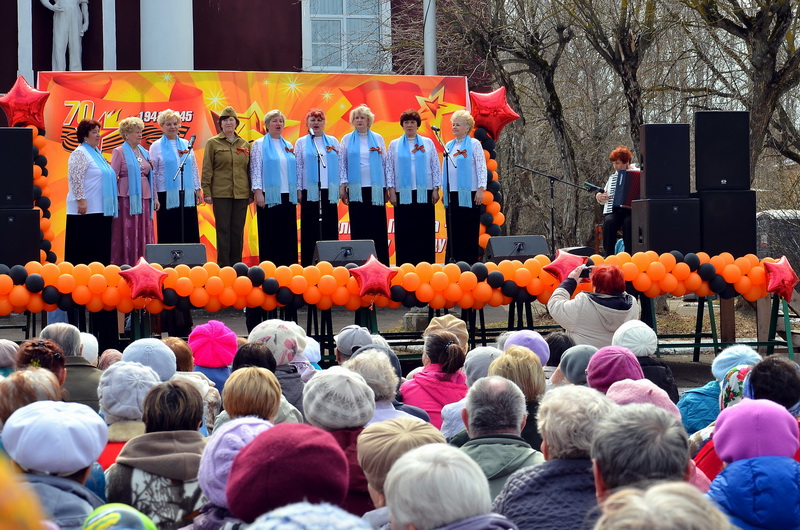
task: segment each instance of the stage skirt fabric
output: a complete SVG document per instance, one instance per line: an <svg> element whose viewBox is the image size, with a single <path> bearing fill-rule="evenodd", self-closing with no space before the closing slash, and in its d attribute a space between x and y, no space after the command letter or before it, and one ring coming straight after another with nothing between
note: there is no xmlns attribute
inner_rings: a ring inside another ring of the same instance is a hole
<svg viewBox="0 0 800 530"><path fill-rule="evenodd" d="M351 239L358 240L362 239L373 240L376 248L376 258L387 266L389 265L388 237L386 211L385 205L376 206L372 204L372 188L362 187L362 202L350 202L348 207L350 221Z"/></svg>
<svg viewBox="0 0 800 530"><path fill-rule="evenodd" d="M474 205L474 190L471 194L471 207L458 207L458 192L450 192L449 205L450 210L447 229L448 233L448 244L449 248L447 254L449 258L455 261L464 261L470 264L477 262L481 252L479 244L479 230L481 207Z"/></svg>
<svg viewBox="0 0 800 530"><path fill-rule="evenodd" d="M306 200L307 190L302 190L303 200L301 207L301 262L303 266L313 265L313 256L317 241L322 240L338 240L338 203L330 204L329 199L329 189L321 189L322 213L322 229L320 233L319 208L320 202L310 202ZM338 194L338 189L333 191Z"/></svg>
<svg viewBox="0 0 800 530"><path fill-rule="evenodd" d="M282 193L281 198L281 203L274 207L257 207L259 255L261 261L269 260L277 266L283 265L287 266L298 262L297 227L297 205L290 202L288 193Z"/></svg>
<svg viewBox="0 0 800 530"><path fill-rule="evenodd" d="M435 262L435 214L434 205L431 201L431 191L428 191L428 203L423 203L399 204L394 207L394 217L396 260L397 265L405 263ZM413 195L416 199L416 191Z"/></svg>
<svg viewBox="0 0 800 530"><path fill-rule="evenodd" d="M199 226L196 206L184 207L184 232L182 237L181 230L181 210L179 206L171 209L166 209L166 192L158 192L158 197L161 207L156 213L157 219L157 243L161 244L166 243L199 243ZM188 190L187 193L194 193Z"/></svg>
<svg viewBox="0 0 800 530"><path fill-rule="evenodd" d="M140 257L145 256L145 248L147 244L154 244L153 222L150 214L151 208L149 199L143 199L142 214L130 215L129 197L119 197L119 213L112 223L111 263L118 265L128 264L132 266L136 265Z"/></svg>
<svg viewBox="0 0 800 530"><path fill-rule="evenodd" d="M99 262L105 265L110 264L112 240L112 223L113 217L105 216L101 213L81 215L66 215L65 247L64 260L74 264L88 264L94 262Z"/></svg>

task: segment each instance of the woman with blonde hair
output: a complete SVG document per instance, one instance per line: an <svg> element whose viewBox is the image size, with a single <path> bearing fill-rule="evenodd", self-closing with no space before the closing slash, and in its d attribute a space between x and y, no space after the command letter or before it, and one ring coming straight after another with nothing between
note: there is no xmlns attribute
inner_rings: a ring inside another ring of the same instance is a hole
<svg viewBox="0 0 800 530"><path fill-rule="evenodd" d="M225 409L232 419L244 416L256 416L270 422L274 421L281 403L281 387L275 375L266 368L250 366L234 371L228 379L222 393L222 397Z"/></svg>
<svg viewBox="0 0 800 530"><path fill-rule="evenodd" d="M118 265L135 265L139 258L144 256L146 244L154 244L153 212L158 210L160 205L154 191L154 184L151 161L148 152L141 144L144 123L139 117L130 117L122 120L119 125L119 134L124 140L123 144L112 151L111 165L118 177L119 214L112 223L111 263Z"/></svg>
<svg viewBox="0 0 800 530"><path fill-rule="evenodd" d="M388 266L389 262L388 235L385 204L388 199L393 202L397 201L393 182L387 182L387 150L383 137L371 131L375 116L367 106L362 104L351 111L350 121L355 131L345 134L341 141L341 150L339 162L340 176L340 198L349 208L351 239L365 239L374 241L377 259Z"/></svg>

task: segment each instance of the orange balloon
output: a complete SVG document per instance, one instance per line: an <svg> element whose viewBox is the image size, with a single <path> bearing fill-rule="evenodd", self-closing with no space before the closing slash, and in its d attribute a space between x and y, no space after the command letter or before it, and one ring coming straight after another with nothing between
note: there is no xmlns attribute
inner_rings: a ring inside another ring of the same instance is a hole
<svg viewBox="0 0 800 530"><path fill-rule="evenodd" d="M631 255L627 252L624 251L617 254L616 255L619 259L621 263L631 261L632 258Z"/></svg>
<svg viewBox="0 0 800 530"><path fill-rule="evenodd" d="M303 276L304 276L310 285L316 285L319 281L322 275L318 267L311 265L313 266L306 267L303 272Z"/></svg>
<svg viewBox="0 0 800 530"><path fill-rule="evenodd" d="M498 290L493 290L492 295L488 302L489 306L496 307L503 305L504 299L502 293Z"/></svg>
<svg viewBox="0 0 800 530"><path fill-rule="evenodd" d="M103 274L107 281L109 286L113 286L116 287L123 278L119 275L120 267L116 265L109 265L104 268Z"/></svg>
<svg viewBox="0 0 800 530"><path fill-rule="evenodd" d="M188 277L180 277L176 280L174 289L180 297L185 297L190 295L195 287L192 282Z"/></svg>
<svg viewBox="0 0 800 530"><path fill-rule="evenodd" d="M465 293L463 297L458 301L458 305L464 309L468 309L472 308L475 304L475 300L473 296L467 293Z"/></svg>
<svg viewBox="0 0 800 530"><path fill-rule="evenodd" d="M666 273L664 277L658 281L659 288L664 292L672 292L677 288L679 283L677 279L674 275L670 273Z"/></svg>
<svg viewBox="0 0 800 530"><path fill-rule="evenodd" d="M432 299L428 304L432 309L440 309L446 306L447 300L443 293L436 293Z"/></svg>
<svg viewBox="0 0 800 530"><path fill-rule="evenodd" d="M8 295L9 302L14 306L27 306L30 299L30 293L24 285L15 285L11 290Z"/></svg>
<svg viewBox="0 0 800 530"><path fill-rule="evenodd" d="M309 281L303 276L294 276L290 281L288 286L291 291L295 294L299 295L304 293L308 289L309 285Z"/></svg>
<svg viewBox="0 0 800 530"><path fill-rule="evenodd" d="M164 272L168 275L164 279L163 288L168 288L175 289L175 285L179 277L178 273L172 268L167 268Z"/></svg>
<svg viewBox="0 0 800 530"><path fill-rule="evenodd" d="M202 267L208 272L209 276L219 276L221 268L217 263L213 262L206 262Z"/></svg>
<svg viewBox="0 0 800 530"><path fill-rule="evenodd" d="M638 291L643 292L647 291L652 285L652 281L649 276L645 273L641 271L633 281L633 285Z"/></svg>
<svg viewBox="0 0 800 530"><path fill-rule="evenodd" d="M311 285L302 293L304 299L306 303L310 305L314 305L322 298L322 294L319 288L315 285Z"/></svg>
<svg viewBox="0 0 800 530"><path fill-rule="evenodd" d="M13 306L8 300L7 296L0 296L0 316L6 316L13 312Z"/></svg>
<svg viewBox="0 0 800 530"><path fill-rule="evenodd" d="M123 313L130 313L134 308L133 301L129 298L122 298L117 305L117 310Z"/></svg>
<svg viewBox="0 0 800 530"><path fill-rule="evenodd" d="M715 267L717 274L722 274L723 271L726 264L725 260L720 256L715 256L710 259L710 263Z"/></svg>
<svg viewBox="0 0 800 530"><path fill-rule="evenodd" d="M658 261L664 266L667 273L671 272L675 266L677 262L676 257L669 253L663 253L658 257Z"/></svg>
<svg viewBox="0 0 800 530"><path fill-rule="evenodd" d="M205 310L212 313L219 311L222 307L222 305L217 297L212 296L204 307Z"/></svg>
<svg viewBox="0 0 800 530"><path fill-rule="evenodd" d="M702 252L697 252L696 254L700 260L701 264L705 263L710 261L710 256L705 252L700 251Z"/></svg>
<svg viewBox="0 0 800 530"><path fill-rule="evenodd" d="M685 285L681 282L678 282L676 288L671 291L672 296L676 297L680 297L684 296L687 292Z"/></svg>
<svg viewBox="0 0 800 530"><path fill-rule="evenodd" d="M695 272L691 272L688 276L684 281L687 292L695 292L701 286L703 281L701 277Z"/></svg>
<svg viewBox="0 0 800 530"><path fill-rule="evenodd" d="M329 295L322 295L321 299L315 304L319 310L326 310L330 309L333 305L333 301Z"/></svg>
<svg viewBox="0 0 800 530"><path fill-rule="evenodd" d="M446 273L442 272L435 272L432 276L429 283L432 288L437 291L444 291L450 283L450 280Z"/></svg>
<svg viewBox="0 0 800 530"><path fill-rule="evenodd" d="M415 291L421 285L421 281L419 277L416 273L406 273L403 279L402 286L406 291Z"/></svg>
<svg viewBox="0 0 800 530"><path fill-rule="evenodd" d="M747 275L751 282L753 286L760 286L765 284L766 282L765 268L761 265L756 265L749 270Z"/></svg>
<svg viewBox="0 0 800 530"><path fill-rule="evenodd" d="M426 262L421 262L416 265L415 270L420 279L424 283L429 282L431 277L433 273L433 268L431 264Z"/></svg>
<svg viewBox="0 0 800 530"><path fill-rule="evenodd" d="M402 268L395 266L391 266L391 270L398 272L394 275L390 281L390 286L401 285L403 276L404 277L405 273Z"/></svg>
<svg viewBox="0 0 800 530"><path fill-rule="evenodd" d="M485 205L491 204L494 200L494 196L492 192L490 192L487 190L488 191L484 191L483 195L482 204Z"/></svg>
<svg viewBox="0 0 800 530"><path fill-rule="evenodd" d="M495 224L499 225L503 225L505 222L505 216L501 211L493 215L493 220Z"/></svg>
<svg viewBox="0 0 800 530"><path fill-rule="evenodd" d="M750 290L742 296L750 302L754 302L761 298L762 290L760 286L752 286Z"/></svg>
<svg viewBox="0 0 800 530"><path fill-rule="evenodd" d="M245 308L247 304L246 297L242 296L237 296L236 300L235 301L232 305L235 309L240 310L244 309Z"/></svg>
<svg viewBox="0 0 800 530"><path fill-rule="evenodd" d="M500 204L497 202L493 202L486 206L486 212L487 212L493 215L493 216L499 213L500 213L501 209Z"/></svg>
<svg viewBox="0 0 800 530"><path fill-rule="evenodd" d="M644 294L649 298L653 298L659 296L662 292L658 283L657 282L653 282L651 286Z"/></svg>
<svg viewBox="0 0 800 530"><path fill-rule="evenodd" d="M505 281L512 279L515 271L516 267L512 261L506 260L502 260L498 265L498 269L503 275Z"/></svg>
<svg viewBox="0 0 800 530"><path fill-rule="evenodd" d="M276 268L274 275L280 286L288 286L291 280L294 275L292 271L289 267L284 266L280 266Z"/></svg>
<svg viewBox="0 0 800 530"><path fill-rule="evenodd" d="M472 293L476 301L480 303L484 303L488 302L491 298L493 293L493 289L485 282L480 282L472 289Z"/></svg>
<svg viewBox="0 0 800 530"><path fill-rule="evenodd" d="M541 270L542 265L539 261L534 258L530 258L525 261L524 266L531 274L534 278L538 276Z"/></svg>
<svg viewBox="0 0 800 530"><path fill-rule="evenodd" d="M358 309L362 307L361 302L361 298L356 295L351 295L348 300L344 305L348 310L353 311Z"/></svg>
<svg viewBox="0 0 800 530"><path fill-rule="evenodd" d="M518 286L523 287L529 285L533 279L532 275L528 269L524 267L520 267L515 270L513 276L513 280Z"/></svg>
<svg viewBox="0 0 800 530"><path fill-rule="evenodd" d="M595 264L593 265L600 265L605 263L605 258L602 256L598 254L594 254L590 256L590 260Z"/></svg>
<svg viewBox="0 0 800 530"><path fill-rule="evenodd" d="M410 263L402 263L404 264L400 264L399 268L405 273L414 272L416 272L415 265Z"/></svg>
<svg viewBox="0 0 800 530"><path fill-rule="evenodd" d="M189 296L189 300L192 306L199 308L205 307L209 302L211 298L207 290L202 287L194 287L194 288Z"/></svg>
<svg viewBox="0 0 800 530"><path fill-rule="evenodd" d="M0 275L0 295L7 295L11 291L14 286L13 281L8 275Z"/></svg>
<svg viewBox="0 0 800 530"><path fill-rule="evenodd" d="M24 265L24 267L29 275L32 274L40 274L43 266L41 262L35 261L30 261Z"/></svg>
<svg viewBox="0 0 800 530"><path fill-rule="evenodd" d="M218 274L221 279L226 287L231 287L236 279L237 275L236 271L231 267L226 266L226 267L221 268Z"/></svg>
<svg viewBox="0 0 800 530"><path fill-rule="evenodd" d="M210 276L205 283L205 288L210 296L218 296L223 290L225 286L223 280L218 276Z"/></svg>
<svg viewBox="0 0 800 530"><path fill-rule="evenodd" d="M745 275L743 275L734 283L734 287L737 292L743 295L747 293L751 290L753 286L751 281L749 277Z"/></svg>
<svg viewBox="0 0 800 530"><path fill-rule="evenodd" d="M751 264L751 266L755 266L759 264L760 262L759 258L756 255L752 254L747 254L743 257L749 260Z"/></svg>
<svg viewBox="0 0 800 530"><path fill-rule="evenodd" d="M742 257L734 259L734 265L740 268L742 274L747 274L753 265L751 263L746 257Z"/></svg>
<svg viewBox="0 0 800 530"><path fill-rule="evenodd" d="M31 293L27 306L27 310L33 313L38 313L44 310L44 303L42 299L41 293ZM102 301L100 304L102 308Z"/></svg>
<svg viewBox="0 0 800 530"><path fill-rule="evenodd" d="M188 276L192 282L195 287L201 287L205 285L209 278L209 272L204 268L200 266L196 266L191 268L189 272ZM200 306L196 307L202 307L206 305L205 303Z"/></svg>
<svg viewBox="0 0 800 530"><path fill-rule="evenodd" d="M278 306L277 300L275 295L267 295L263 304L262 303L262 308L268 311L275 310Z"/></svg>
<svg viewBox="0 0 800 530"><path fill-rule="evenodd" d="M360 287L359 287L357 279L355 277L351 277L348 281L346 285L346 287L348 290L350 294L359 295L360 291Z"/></svg>
<svg viewBox="0 0 800 530"><path fill-rule="evenodd" d="M289 266L290 271L291 271L293 276L303 275L304 271L304 270L303 266L297 263L294 263Z"/></svg>
<svg viewBox="0 0 800 530"><path fill-rule="evenodd" d="M623 261L616 255L610 255L612 256L607 256L604 261L604 264L610 265L614 265L620 267L623 263Z"/></svg>
<svg viewBox="0 0 800 530"><path fill-rule="evenodd" d="M493 159L488 159L487 158L486 163L487 170L492 171L496 171L498 166L497 161Z"/></svg>
<svg viewBox="0 0 800 530"><path fill-rule="evenodd" d="M38 129L39 128L35 125L27 125L26 128L30 129L32 133L32 138L35 138L39 136Z"/></svg>
<svg viewBox="0 0 800 530"><path fill-rule="evenodd" d="M335 278L331 275L326 274L326 275L321 276L318 282L318 287L322 295L331 295L336 289L338 285Z"/></svg>
<svg viewBox="0 0 800 530"><path fill-rule="evenodd" d="M265 300L267 295L262 289L258 288L254 288L245 296L247 307L257 307L262 306Z"/></svg>
<svg viewBox="0 0 800 530"><path fill-rule="evenodd" d="M443 271L448 277L450 282L457 282L460 280L462 272L458 265L454 263L448 263L443 267Z"/></svg>
<svg viewBox="0 0 800 530"><path fill-rule="evenodd" d="M728 252L723 252L719 254L720 258L722 258L726 265L729 264L733 264L735 260L732 254Z"/></svg>
<svg viewBox="0 0 800 530"><path fill-rule="evenodd" d="M544 285L542 281L538 278L532 278L531 282L526 286L528 293L534 296L541 294L544 289Z"/></svg>
<svg viewBox="0 0 800 530"><path fill-rule="evenodd" d="M345 286L339 286L336 290L331 296L332 301L335 305L342 306L348 302L350 298L350 293Z"/></svg>
<svg viewBox="0 0 800 530"><path fill-rule="evenodd" d="M645 253L641 252L636 252L631 258L631 262L635 264L640 272L644 272L647 268L650 263L650 259Z"/></svg>
<svg viewBox="0 0 800 530"><path fill-rule="evenodd" d="M665 266L659 261L652 261L648 266L646 272L649 277L655 282L659 281L664 278L667 272Z"/></svg>
<svg viewBox="0 0 800 530"><path fill-rule="evenodd" d="M161 300L156 299L152 299L146 303L145 308L149 314L158 314L164 310L164 306Z"/></svg>
<svg viewBox="0 0 800 530"><path fill-rule="evenodd" d="M326 261L322 261L318 263L317 262L316 266L318 270L319 270L321 275L331 275L333 270L333 266L328 262Z"/></svg>
<svg viewBox="0 0 800 530"><path fill-rule="evenodd" d="M40 273L44 280L46 285L54 285L58 278L60 273L58 266L52 263L47 263L42 266Z"/></svg>
<svg viewBox="0 0 800 530"><path fill-rule="evenodd" d="M625 281L631 282L641 273L635 263L630 262L626 262L620 267L623 274Z"/></svg>
<svg viewBox="0 0 800 530"><path fill-rule="evenodd" d="M79 264L74 267L72 274L76 281L78 285L86 285L87 282L92 273L88 266L84 264Z"/></svg>
<svg viewBox="0 0 800 530"><path fill-rule="evenodd" d="M240 276L235 279L232 287L237 296L237 297L246 296L253 288L252 282L250 280L247 276Z"/></svg>
<svg viewBox="0 0 800 530"><path fill-rule="evenodd" d="M485 249L488 244L488 242L491 237L488 233L483 233L479 235L479 245L483 248Z"/></svg>
<svg viewBox="0 0 800 530"><path fill-rule="evenodd" d="M696 296L701 297L705 297L710 295L711 293L710 286L709 288L708 282L704 281L703 281L700 287L697 289L695 291Z"/></svg>
<svg viewBox="0 0 800 530"><path fill-rule="evenodd" d="M76 279L70 274L61 274L56 282L56 286L60 293L65 294L72 293L76 287L77 283ZM2 294L2 288L0 288L0 294Z"/></svg>
<svg viewBox="0 0 800 530"><path fill-rule="evenodd" d="M679 280L677 281L683 281L689 277L691 270L688 264L682 262L680 263L676 263L671 273Z"/></svg>
<svg viewBox="0 0 800 530"><path fill-rule="evenodd" d="M87 283L89 289L93 295L99 295L103 293L107 287L107 282L105 278L102 274L93 274L89 279Z"/></svg>
<svg viewBox="0 0 800 530"><path fill-rule="evenodd" d="M430 284L422 283L415 292L416 297L420 302L427 303L432 300L435 294L435 290Z"/></svg>
<svg viewBox="0 0 800 530"><path fill-rule="evenodd" d="M461 299L464 295L464 291L459 285L455 283L450 283L446 288L444 292L445 300L452 302L456 302Z"/></svg>
<svg viewBox="0 0 800 530"><path fill-rule="evenodd" d="M259 265L264 272L266 278L274 277L274 274L277 267L273 262L269 261L262 261Z"/></svg>
<svg viewBox="0 0 800 530"><path fill-rule="evenodd" d="M79 305L85 305L90 301L92 297L92 293L86 285L79 285L75 287L72 293L72 297L75 303ZM12 289L12 293L8 296L11 301L11 295L14 291Z"/></svg>
<svg viewBox="0 0 800 530"><path fill-rule="evenodd" d="M226 286L220 294L219 296L219 300L222 306L232 306L236 301L238 297L232 286Z"/></svg>
<svg viewBox="0 0 800 530"><path fill-rule="evenodd" d="M108 287L101 295L101 299L104 305L108 306L112 306L116 307L120 302L121 298L119 291L117 287Z"/></svg>
<svg viewBox="0 0 800 530"><path fill-rule="evenodd" d="M477 277L472 271L466 271L461 273L458 281L458 285L462 287L463 290L473 290L477 284Z"/></svg>
<svg viewBox="0 0 800 530"><path fill-rule="evenodd" d="M486 227L483 223L479 224L479 235L485 234L486 232Z"/></svg>
<svg viewBox="0 0 800 530"><path fill-rule="evenodd" d="M336 278L338 286L345 286L350 278L349 270L344 267L335 267L332 272L332 275ZM336 304L339 305L344 305L342 304Z"/></svg>
<svg viewBox="0 0 800 530"><path fill-rule="evenodd" d="M722 275L726 282L730 283L734 283L738 281L742 276L742 272L740 268L735 264L731 263L732 264L725 265L722 271Z"/></svg>
<svg viewBox="0 0 800 530"><path fill-rule="evenodd" d="M190 275L191 269L188 265L184 264L179 264L174 267L174 268L179 277L189 277Z"/></svg>

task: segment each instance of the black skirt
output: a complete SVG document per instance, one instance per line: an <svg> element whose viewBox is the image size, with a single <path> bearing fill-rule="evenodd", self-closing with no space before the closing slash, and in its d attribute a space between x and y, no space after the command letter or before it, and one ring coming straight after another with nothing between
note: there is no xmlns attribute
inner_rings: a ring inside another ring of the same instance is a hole
<svg viewBox="0 0 800 530"><path fill-rule="evenodd" d="M428 191L428 203L413 202L409 204L398 204L394 209L394 224L396 259L398 265L405 263L435 262L435 206L431 201L431 191ZM412 192L415 200L417 192Z"/></svg>
<svg viewBox="0 0 800 530"><path fill-rule="evenodd" d="M297 208L296 204L289 202L289 193L282 193L281 198L281 203L271 207L257 207L259 254L260 261L271 261L277 266L283 265L287 266L298 262L298 247Z"/></svg>
<svg viewBox="0 0 800 530"><path fill-rule="evenodd" d="M100 213L83 215L75 214L66 216L64 260L74 264L88 264L92 262L99 262L105 265L110 264L111 255L112 217Z"/></svg>
<svg viewBox="0 0 800 530"><path fill-rule="evenodd" d="M376 251L376 258L387 266L389 265L388 234L385 204L373 205L371 195L372 189L368 187L362 187L362 202L351 201L348 206L349 210L351 239L360 239L373 240Z"/></svg>
<svg viewBox="0 0 800 530"><path fill-rule="evenodd" d="M311 202L307 201L307 190L302 190L303 200L301 206L301 262L304 267L312 264L316 243L321 240L338 240L338 203L329 203L329 189L321 189L322 220L320 224L320 201ZM338 194L338 190L334 187L334 193Z"/></svg>
<svg viewBox="0 0 800 530"><path fill-rule="evenodd" d="M158 192L158 199L160 203L160 209L156 212L157 218L157 241L159 244L168 243L200 243L197 209L196 206L185 206L183 210L183 224L184 222L183 235L181 232L181 210L180 206L170 209L166 209L166 192ZM194 190L187 190L186 193L194 195Z"/></svg>
<svg viewBox="0 0 800 530"><path fill-rule="evenodd" d="M474 205L475 192L471 192L470 206L462 207L458 205L458 192L451 192L449 199L449 213L447 230L448 234L448 256L451 261L464 261L470 264L477 262L482 251L479 245L479 230L481 206Z"/></svg>

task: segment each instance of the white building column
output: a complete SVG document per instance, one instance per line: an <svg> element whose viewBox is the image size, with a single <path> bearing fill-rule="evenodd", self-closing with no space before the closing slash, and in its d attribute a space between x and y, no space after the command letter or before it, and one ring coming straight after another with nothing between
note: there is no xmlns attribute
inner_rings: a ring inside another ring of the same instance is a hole
<svg viewBox="0 0 800 530"><path fill-rule="evenodd" d="M116 17L115 0L102 0L103 59L103 70L117 70L117 48L116 25Z"/></svg>
<svg viewBox="0 0 800 530"><path fill-rule="evenodd" d="M17 0L18 43L17 74L23 76L30 85L35 87L37 80L33 78L33 72L32 41L33 37L32 24L32 0Z"/></svg>
<svg viewBox="0 0 800 530"><path fill-rule="evenodd" d="M191 0L141 0L140 7L141 39L141 70L169 71L174 70L194 70L193 53L193 9Z"/></svg>

